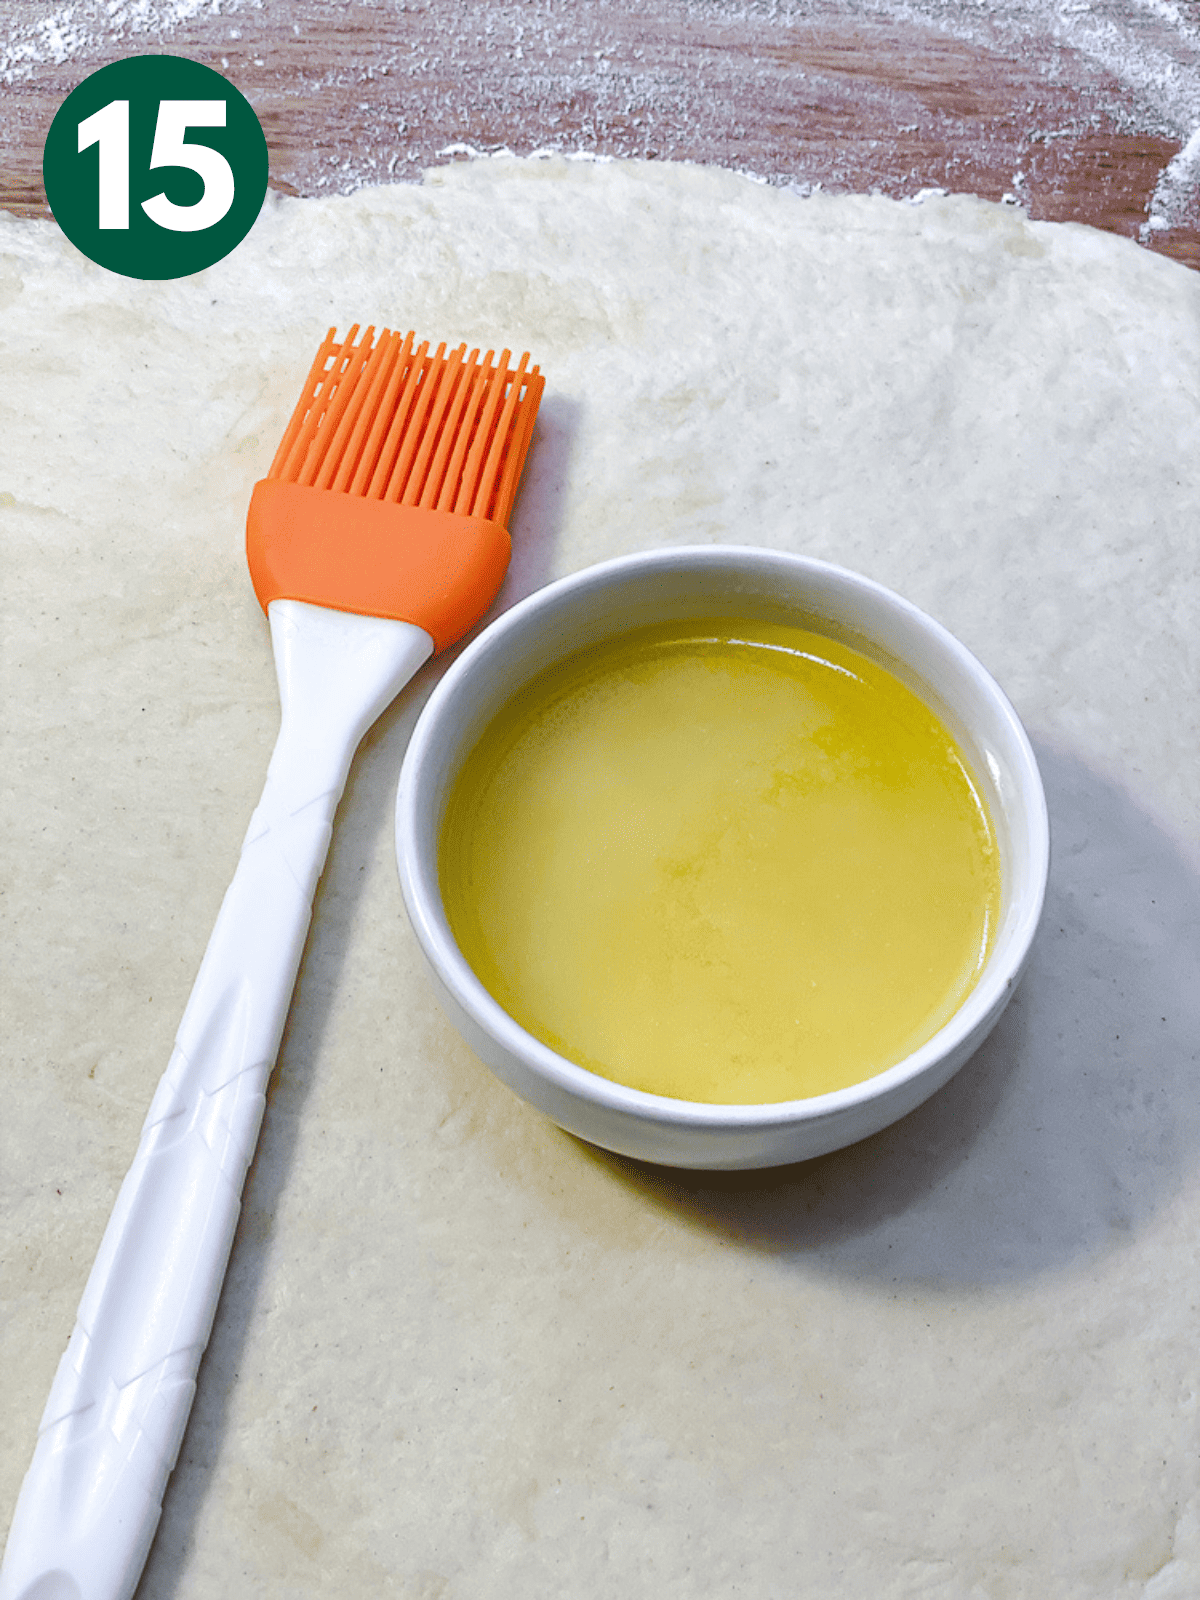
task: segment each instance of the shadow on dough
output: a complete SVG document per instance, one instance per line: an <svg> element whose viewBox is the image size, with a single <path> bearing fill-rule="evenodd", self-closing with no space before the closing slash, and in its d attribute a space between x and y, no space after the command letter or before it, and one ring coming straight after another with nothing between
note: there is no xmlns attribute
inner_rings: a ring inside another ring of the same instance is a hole
<svg viewBox="0 0 1200 1600"><path fill-rule="evenodd" d="M1023 1279L1102 1252L1145 1222L1194 1169L1200 1144L1197 1049L1200 1027L1197 931L1200 926L1200 881L1178 846L1122 790L1061 749L1038 748L1052 822L1052 866L1045 914L1026 975L996 1030L950 1084L898 1124L859 1144L805 1164L754 1173L690 1174L655 1168L579 1146L661 1208L772 1256L820 1265L831 1274L956 1286L997 1284Z"/></svg>

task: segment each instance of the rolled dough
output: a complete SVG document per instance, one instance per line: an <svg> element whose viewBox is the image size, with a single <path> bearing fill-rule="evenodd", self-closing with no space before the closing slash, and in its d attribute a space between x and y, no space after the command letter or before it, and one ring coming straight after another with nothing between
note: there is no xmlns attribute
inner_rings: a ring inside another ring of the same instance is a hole
<svg viewBox="0 0 1200 1600"><path fill-rule="evenodd" d="M7 1521L96 1244L158 1078L265 769L276 718L270 650L241 556L242 522L326 326L375 321L450 340L531 349L549 382L513 526L515 559L499 605L598 558L654 544L736 540L809 552L870 573L942 619L1004 683L1040 748L1056 852L1047 916L1026 981L995 1035L948 1089L885 1135L805 1167L729 1179L667 1175L599 1154L560 1133L493 1081L440 1017L403 915L390 850L391 800L407 734L441 666L428 667L365 742L342 808L199 1395L140 1595L145 1600L362 1594L467 1600L575 1596L1188 1600L1200 1593L1196 1302L1200 1249L1196 546L1200 512L1200 277L1119 239L967 198L797 197L728 172L672 166L490 159L337 200L273 200L227 261L177 284L132 283L90 266L51 225L0 218L5 735L4 1117L0 1120L0 1527Z"/></svg>

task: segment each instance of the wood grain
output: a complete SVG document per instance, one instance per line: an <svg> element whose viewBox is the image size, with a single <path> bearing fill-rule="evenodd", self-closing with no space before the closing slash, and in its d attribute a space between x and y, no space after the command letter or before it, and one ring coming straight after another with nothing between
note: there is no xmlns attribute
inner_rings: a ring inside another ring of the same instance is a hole
<svg viewBox="0 0 1200 1600"><path fill-rule="evenodd" d="M1176 226L1151 232L1145 226L1156 183L1180 145L1120 82L1056 38L1032 33L1016 47L965 42L927 23L857 13L851 0L827 0L795 13L656 0L584 5L562 0L508 0L469 9L446 0L347 5L321 0L266 0L258 9L231 9L166 29L80 37L62 62L42 62L7 85L0 162L0 204L21 215L48 215L40 173L41 149L53 114L74 85L109 60L156 49L193 57L224 72L253 102L268 138L273 187L300 196L340 192L371 182L412 180L456 146L528 152L540 148L720 164L749 170L774 182L904 197L928 186L1019 200L1034 218L1078 221L1129 236L1200 271L1200 198ZM28 33L45 8L28 0L10 0L10 31Z"/></svg>

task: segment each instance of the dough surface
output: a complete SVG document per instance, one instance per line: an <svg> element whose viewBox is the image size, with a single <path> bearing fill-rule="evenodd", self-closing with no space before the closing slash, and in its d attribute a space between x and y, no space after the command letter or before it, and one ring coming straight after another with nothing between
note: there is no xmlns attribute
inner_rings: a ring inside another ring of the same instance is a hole
<svg viewBox="0 0 1200 1600"><path fill-rule="evenodd" d="M1200 1275L1198 679L1200 461L1200 277L1119 239L967 198L796 197L728 172L683 167L492 159L333 201L272 199L248 239L218 267L176 284L129 282L90 266L51 225L0 218L5 849L4 1116L0 1120L0 1527L6 1524L89 1266L162 1068L265 771L277 715L270 647L241 553L244 518L325 328L376 321L448 341L531 349L549 381L512 528L516 556L499 605L597 559L654 544L737 540L803 551L867 572L934 614L978 654L1011 695L1043 759L1055 846L1049 904L1028 975L994 1036L944 1092L884 1135L807 1166L722 1180L656 1172L593 1151L557 1131L490 1077L440 1016L401 906L390 841L394 786L408 733L442 666L427 667L365 741L343 803L213 1337L139 1600L366 1594L424 1600L645 1596L911 1600L1195 1600L1200 1584L1195 1287Z"/></svg>

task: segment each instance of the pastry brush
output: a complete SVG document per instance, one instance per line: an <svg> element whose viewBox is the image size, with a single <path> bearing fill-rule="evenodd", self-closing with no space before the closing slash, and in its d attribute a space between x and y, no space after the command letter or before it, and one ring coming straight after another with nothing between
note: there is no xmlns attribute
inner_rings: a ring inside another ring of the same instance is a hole
<svg viewBox="0 0 1200 1600"><path fill-rule="evenodd" d="M268 475L253 489L246 545L254 589L269 619L281 700L281 725L267 777L130 1169L122 1184L43 1415L34 1455L19 1496L0 1573L0 1600L128 1600L137 1584L160 1517L163 1492L178 1453L234 1237L244 1177L252 1156L338 804L356 748L365 732L429 656L458 639L480 619L500 587L511 549L506 526L545 381L526 356L510 370L510 352L429 351L428 343L355 325L341 343L331 330L320 349Z"/></svg>

